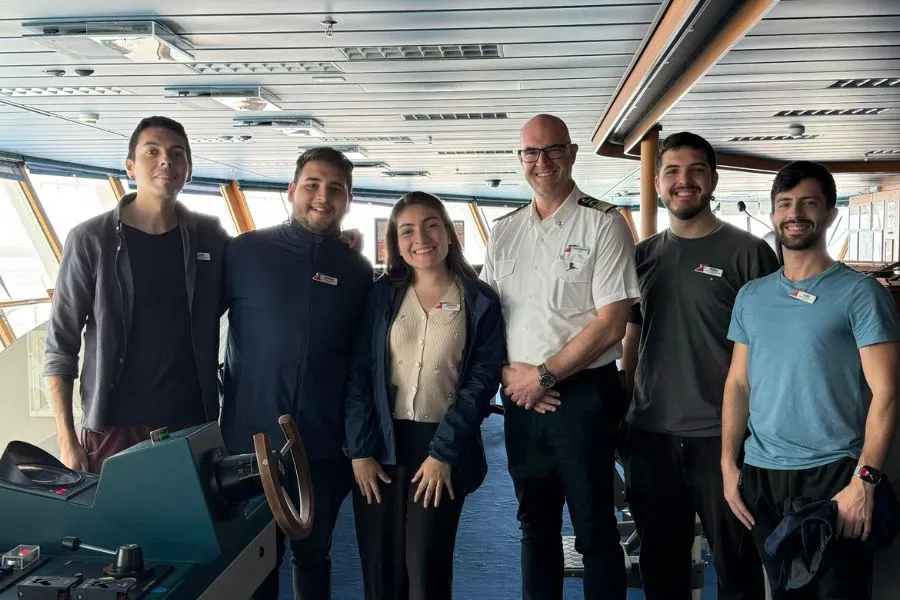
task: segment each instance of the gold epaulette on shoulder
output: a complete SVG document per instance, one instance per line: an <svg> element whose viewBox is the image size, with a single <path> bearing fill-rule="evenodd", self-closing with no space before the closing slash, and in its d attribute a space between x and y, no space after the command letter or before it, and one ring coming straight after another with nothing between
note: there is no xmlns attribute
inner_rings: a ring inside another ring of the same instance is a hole
<svg viewBox="0 0 900 600"><path fill-rule="evenodd" d="M494 223L498 222L507 218L530 206L530 203L522 206L500 217L493 220Z"/></svg>
<svg viewBox="0 0 900 600"><path fill-rule="evenodd" d="M589 196L584 196L577 201L579 205L606 213L616 208L616 205L599 200Z"/></svg>

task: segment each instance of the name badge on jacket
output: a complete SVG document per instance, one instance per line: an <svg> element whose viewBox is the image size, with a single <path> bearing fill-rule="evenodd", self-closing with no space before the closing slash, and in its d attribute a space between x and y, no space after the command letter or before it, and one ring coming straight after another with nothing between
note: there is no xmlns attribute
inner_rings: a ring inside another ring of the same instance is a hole
<svg viewBox="0 0 900 600"><path fill-rule="evenodd" d="M338 278L330 276L320 272L318 272L311 278L315 281L325 283L329 285L336 286L338 285Z"/></svg>
<svg viewBox="0 0 900 600"><path fill-rule="evenodd" d="M203 252L198 252L197 255L197 260L200 261L210 261L211 257L209 253Z"/></svg>
<svg viewBox="0 0 900 600"><path fill-rule="evenodd" d="M703 264L694 269L695 272L703 274L721 278L723 274L723 270L718 268Z"/></svg>

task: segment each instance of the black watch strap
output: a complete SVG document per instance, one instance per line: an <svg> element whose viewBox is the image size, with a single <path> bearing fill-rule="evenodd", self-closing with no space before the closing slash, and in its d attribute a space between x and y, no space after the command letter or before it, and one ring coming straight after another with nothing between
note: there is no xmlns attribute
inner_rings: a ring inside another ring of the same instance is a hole
<svg viewBox="0 0 900 600"><path fill-rule="evenodd" d="M858 477L864 481L871 484L877 485L884 476L882 472L872 467L865 465L858 465L854 471L854 476Z"/></svg>

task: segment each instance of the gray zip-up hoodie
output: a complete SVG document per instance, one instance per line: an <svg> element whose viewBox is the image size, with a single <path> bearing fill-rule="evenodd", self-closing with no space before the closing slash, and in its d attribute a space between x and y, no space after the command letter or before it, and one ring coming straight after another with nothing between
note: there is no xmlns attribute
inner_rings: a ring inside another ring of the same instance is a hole
<svg viewBox="0 0 900 600"><path fill-rule="evenodd" d="M121 220L121 209L136 198L135 192L123 196L116 208L84 222L72 229L65 243L52 304L44 361L44 374L78 378L78 359L83 331L85 344L80 388L84 427L93 431L104 432L108 404L127 356L134 295L131 268ZM192 342L202 397L207 421L218 420L219 404L217 371L220 317L222 313L222 282L224 251L229 238L217 218L192 212L176 202L176 210L184 253L185 281L191 321Z"/></svg>

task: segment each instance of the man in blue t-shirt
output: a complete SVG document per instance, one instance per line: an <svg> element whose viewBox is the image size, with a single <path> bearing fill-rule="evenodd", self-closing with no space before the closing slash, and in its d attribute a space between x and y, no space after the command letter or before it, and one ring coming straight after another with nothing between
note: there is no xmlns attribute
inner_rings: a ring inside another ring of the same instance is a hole
<svg viewBox="0 0 900 600"><path fill-rule="evenodd" d="M801 497L837 501L837 528L827 548L831 563L803 588L804 598L854 599L871 597L872 559L852 539L866 539L871 531L873 493L895 429L900 329L892 297L877 281L829 258L824 235L837 216L835 180L823 165L795 161L777 173L771 192L773 225L784 252L784 269L745 285L737 296L728 337L736 343L723 400L722 470L726 498L734 513L751 531L773 587L773 600L794 597L779 586L779 564L764 551L764 542L782 520L785 500ZM748 427L743 468L738 468L738 455Z"/></svg>

